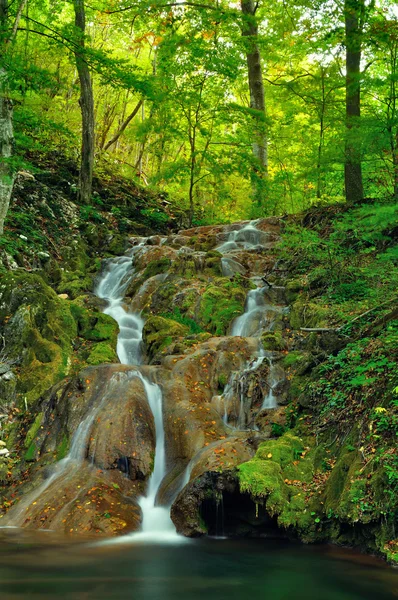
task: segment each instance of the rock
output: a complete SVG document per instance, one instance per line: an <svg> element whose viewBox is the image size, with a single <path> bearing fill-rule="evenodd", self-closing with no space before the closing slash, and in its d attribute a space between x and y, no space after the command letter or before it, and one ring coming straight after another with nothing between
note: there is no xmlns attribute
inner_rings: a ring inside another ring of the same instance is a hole
<svg viewBox="0 0 398 600"><path fill-rule="evenodd" d="M0 450L0 456L5 456L5 457L9 456L10 453L8 449L7 448L3 448L1 449Z"/></svg>
<svg viewBox="0 0 398 600"><path fill-rule="evenodd" d="M143 331L143 340L149 360L152 361L157 354L164 350L174 341L187 335L189 331L188 327L177 322L171 319L157 316L151 316L146 320Z"/></svg>
<svg viewBox="0 0 398 600"><path fill-rule="evenodd" d="M6 442L5 442L1 440L0 441L0 447L5 447L6 446Z"/></svg>
<svg viewBox="0 0 398 600"><path fill-rule="evenodd" d="M21 234L19 235L20 239L22 239L24 241L28 241L28 239L25 235Z"/></svg>
<svg viewBox="0 0 398 600"><path fill-rule="evenodd" d="M65 293L63 294L58 294L58 297L62 299L68 299L69 297L69 295Z"/></svg>
<svg viewBox="0 0 398 600"><path fill-rule="evenodd" d="M152 471L155 448L155 430L152 416L141 380L137 376L137 367L115 366L106 365L86 369L72 381L57 385L41 403L40 412L28 433L25 443L27 447L26 459L35 461L31 482L22 489L23 499L10 510L6 518L13 524L18 523L26 527L39 528L44 527L72 533L81 533L85 531L101 535L114 535L138 529L141 521L141 512L135 499L144 493L146 483ZM74 460L63 462L74 436L82 423L89 423L79 434L79 454L75 449ZM55 458L62 461L54 465L43 467ZM40 490L39 495L35 495L35 489Z"/></svg>

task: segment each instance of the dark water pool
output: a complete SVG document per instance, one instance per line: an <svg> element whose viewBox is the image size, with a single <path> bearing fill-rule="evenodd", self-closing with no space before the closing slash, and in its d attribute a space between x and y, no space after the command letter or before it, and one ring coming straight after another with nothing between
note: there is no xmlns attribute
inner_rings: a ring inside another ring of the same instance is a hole
<svg viewBox="0 0 398 600"><path fill-rule="evenodd" d="M380 561L348 551L326 546L308 547L280 541L261 541L201 540L179 545L117 545L93 547L82 544L32 539L4 539L0 540L0 600L40 599L107 600L258 600L390 600L398 597L398 571L390 568Z"/></svg>

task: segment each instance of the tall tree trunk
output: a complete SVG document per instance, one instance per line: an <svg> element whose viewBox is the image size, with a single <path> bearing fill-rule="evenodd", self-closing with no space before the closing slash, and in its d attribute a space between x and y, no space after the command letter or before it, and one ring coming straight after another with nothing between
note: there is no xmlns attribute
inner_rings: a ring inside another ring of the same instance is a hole
<svg viewBox="0 0 398 600"><path fill-rule="evenodd" d="M345 0L344 10L345 14L346 69L346 131L345 154L345 192L347 202L351 204L362 200L364 194L363 187L361 156L361 147L359 135L360 131L360 119L361 105L360 101L361 83L361 74L360 70L362 33L363 28L364 0Z"/></svg>
<svg viewBox="0 0 398 600"><path fill-rule="evenodd" d="M316 195L319 200L322 194L322 157L324 144L325 126L326 97L325 94L325 69L321 66L320 70L321 78L321 86L322 98L319 113L319 138L317 156L317 180Z"/></svg>
<svg viewBox="0 0 398 600"><path fill-rule="evenodd" d="M9 160L12 154L14 137L13 134L13 112L12 103L8 95L8 74L3 63L0 67L0 236L4 230L4 223L8 210L13 188L15 177L14 171ZM7 36L8 20L8 0L0 0L0 50L3 61L7 51L7 47L10 40Z"/></svg>
<svg viewBox="0 0 398 600"><path fill-rule="evenodd" d="M241 10L243 15L242 36L245 38L249 88L250 94L250 106L255 112L253 116L254 120L254 129L253 152L255 163L253 170L252 177L253 192L255 201L258 206L262 206L265 199L265 183L268 173L268 143L265 122L266 111L264 85L262 72L260 51L258 45L258 25L255 14L258 7L253 0L241 0Z"/></svg>
<svg viewBox="0 0 398 600"><path fill-rule="evenodd" d="M81 109L82 123L81 165L80 169L78 198L81 203L88 204L91 199L94 159L95 126L94 109L94 103L92 82L88 65L84 57L85 39L84 41L86 22L84 0L74 0L75 20L75 26L79 31L79 44L81 52L75 52L76 63L80 84L80 97L79 102Z"/></svg>
<svg viewBox="0 0 398 600"><path fill-rule="evenodd" d="M4 230L4 223L8 210L15 180L15 173L9 161L12 154L13 144L14 139L13 134L13 112L12 103L7 94L7 74L4 69L0 68L0 236Z"/></svg>
<svg viewBox="0 0 398 600"><path fill-rule="evenodd" d="M395 142L392 155L393 163L393 192L394 198L398 203L398 127L395 134Z"/></svg>

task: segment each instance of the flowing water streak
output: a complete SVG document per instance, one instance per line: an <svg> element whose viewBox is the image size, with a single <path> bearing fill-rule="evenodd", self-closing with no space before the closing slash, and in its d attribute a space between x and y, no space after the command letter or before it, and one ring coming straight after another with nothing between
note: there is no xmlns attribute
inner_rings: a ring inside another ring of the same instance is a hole
<svg viewBox="0 0 398 600"><path fill-rule="evenodd" d="M263 332L272 330L273 320L272 315L279 312L278 308L267 303L265 299L266 287L259 287L249 291L246 299L244 313L235 320L231 328L231 335L245 337L260 337ZM222 259L222 267L224 276L233 276L235 272L240 272L241 265L233 257L234 251L255 249L267 242L267 234L256 228L257 221L251 221L242 228L230 232L226 241L217 247L218 251L225 255ZM229 408L237 390L239 398L239 413L236 417L236 425L234 429L247 429L247 416L245 390L246 377L251 371L255 371L263 362L266 356L261 344L257 359L251 361L242 373L234 373L227 384L222 395L224 402L224 411L223 420L226 425L232 426L229 418ZM274 389L278 382L277 374L272 359L268 359L270 368L267 380L269 390L263 401L261 409L277 407L277 399Z"/></svg>
<svg viewBox="0 0 398 600"><path fill-rule="evenodd" d="M110 378L107 391L102 397L99 403L91 408L86 416L80 423L73 436L69 452L66 457L51 466L52 471L42 484L37 487L9 511L3 522L14 527L18 527L24 524L26 511L30 508L37 499L41 497L54 482L62 478L66 481L75 474L85 459L86 450L92 425L97 415L106 402L114 396L120 383L131 377L131 373L116 373Z"/></svg>
<svg viewBox="0 0 398 600"><path fill-rule="evenodd" d="M224 409L223 422L228 426L236 430L246 430L248 425L248 417L246 409L246 391L245 389L247 377L261 365L265 358L265 352L259 349L259 356L249 362L249 364L241 371L232 373L231 377L225 387L222 397L224 401ZM234 400L236 392L239 398L239 411L235 415L236 426L232 424L229 414L229 409Z"/></svg>
<svg viewBox="0 0 398 600"><path fill-rule="evenodd" d="M268 359L269 365L269 372L268 376L267 381L269 388L268 394L264 397L263 402L261 409L271 409L277 407L277 396L275 393L275 387L279 382L279 378L277 374L274 361L270 358Z"/></svg>
<svg viewBox="0 0 398 600"><path fill-rule="evenodd" d="M150 408L154 417L156 436L154 468L148 483L147 495L140 498L139 503L143 516L142 528L141 532L131 534L117 540L125 542L147 540L156 541L178 540L182 538L176 534L175 528L171 520L169 507L156 506L156 499L159 488L167 472L166 465L165 436L163 418L163 410L162 393L159 385L152 383L137 370L134 375L140 379L144 387ZM132 258L122 257L112 260L109 264L104 276L97 286L96 294L110 303L104 312L113 317L119 325L120 331L118 339L117 351L120 363L130 365L140 365L142 361L142 334L144 322L138 313L128 313L123 300L125 292L132 275ZM133 256L139 249L139 245L132 249Z"/></svg>

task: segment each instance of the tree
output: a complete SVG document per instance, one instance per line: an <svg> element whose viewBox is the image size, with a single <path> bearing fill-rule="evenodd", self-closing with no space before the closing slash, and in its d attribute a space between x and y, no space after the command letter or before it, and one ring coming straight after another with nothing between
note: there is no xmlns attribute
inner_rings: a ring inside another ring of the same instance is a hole
<svg viewBox="0 0 398 600"><path fill-rule="evenodd" d="M89 66L85 58L85 37L86 21L84 0L74 0L75 21L75 25L78 31L78 46L81 48L75 52L76 63L80 84L80 97L79 102L81 110L82 126L81 161L78 190L78 197L80 202L84 204L89 204L91 198L94 161L95 141L94 137L95 133L94 100L92 83Z"/></svg>
<svg viewBox="0 0 398 600"><path fill-rule="evenodd" d="M362 41L365 11L365 0L345 0L344 8L345 28L346 62L346 129L345 154L345 166L344 170L346 199L348 203L355 203L362 200L364 194L362 172L360 134L361 98L361 67Z"/></svg>
<svg viewBox="0 0 398 600"><path fill-rule="evenodd" d="M4 223L8 210L15 179L15 169L12 163L13 145L14 140L13 125L13 105L9 93L9 85L10 71L8 61L11 47L15 39L22 13L26 4L27 0L21 0L17 6L17 10L13 18L10 13L10 8L11 4L6 0L0 0L0 50L1 54L0 61L0 234L3 234Z"/></svg>
<svg viewBox="0 0 398 600"><path fill-rule="evenodd" d="M254 201L258 206L262 206L264 201L265 188L264 183L268 173L268 143L265 125L266 108L265 103L265 95L260 52L258 42L258 23L256 17L256 12L258 8L258 3L255 4L254 0L241 0L241 9L243 17L242 22L242 35L245 41L245 46L248 74L248 80L250 96L250 107L253 111L253 121L254 125L253 140L253 152L254 162L252 174L253 194Z"/></svg>

